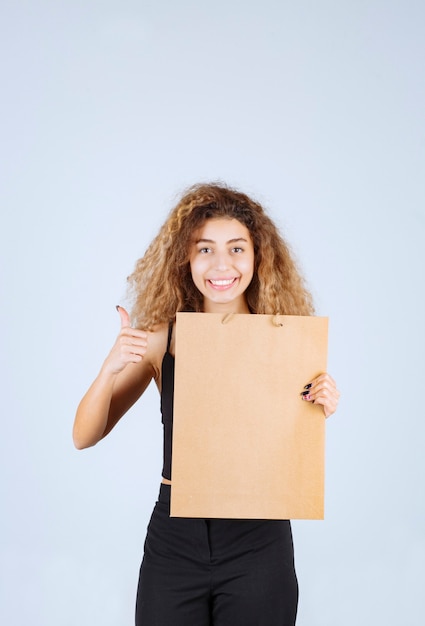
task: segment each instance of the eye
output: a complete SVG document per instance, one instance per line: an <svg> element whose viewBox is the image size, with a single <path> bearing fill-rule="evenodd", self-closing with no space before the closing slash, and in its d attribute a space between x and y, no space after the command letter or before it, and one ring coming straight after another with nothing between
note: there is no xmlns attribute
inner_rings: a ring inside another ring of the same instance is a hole
<svg viewBox="0 0 425 626"><path fill-rule="evenodd" d="M234 247L233 249L232 247L232 252L238 254L243 252L244 251L243 248L239 247Z"/></svg>
<svg viewBox="0 0 425 626"><path fill-rule="evenodd" d="M201 254L206 254L211 251L211 248L205 247L201 248L199 250L200 255Z"/></svg>

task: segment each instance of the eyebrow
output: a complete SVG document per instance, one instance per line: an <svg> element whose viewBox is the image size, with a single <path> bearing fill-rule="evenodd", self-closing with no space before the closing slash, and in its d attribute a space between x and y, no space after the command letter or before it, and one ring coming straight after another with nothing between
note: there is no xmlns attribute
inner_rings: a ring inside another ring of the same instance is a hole
<svg viewBox="0 0 425 626"><path fill-rule="evenodd" d="M229 244L239 242L243 242L247 243L246 239L242 237L236 237L238 238L233 238L227 241L226 244ZM211 239L202 238L195 241L196 244L203 243L216 243L215 241Z"/></svg>

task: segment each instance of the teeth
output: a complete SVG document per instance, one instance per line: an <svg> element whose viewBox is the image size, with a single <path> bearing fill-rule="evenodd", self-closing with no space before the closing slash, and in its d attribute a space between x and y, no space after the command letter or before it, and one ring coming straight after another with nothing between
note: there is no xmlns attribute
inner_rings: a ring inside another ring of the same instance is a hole
<svg viewBox="0 0 425 626"><path fill-rule="evenodd" d="M233 284L234 279L220 280L214 280L210 279L210 282L214 285L219 286L223 286L230 285L232 282Z"/></svg>

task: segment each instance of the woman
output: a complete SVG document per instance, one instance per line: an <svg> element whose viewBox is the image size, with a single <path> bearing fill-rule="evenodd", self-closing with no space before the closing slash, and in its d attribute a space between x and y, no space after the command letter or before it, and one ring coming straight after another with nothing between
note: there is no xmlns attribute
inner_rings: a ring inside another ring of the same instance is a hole
<svg viewBox="0 0 425 626"><path fill-rule="evenodd" d="M201 185L190 188L175 207L129 278L134 300L132 320L123 307L117 307L121 320L121 330L97 377L81 401L76 414L73 435L77 449L92 446L108 434L154 379L160 392L164 427L164 466L159 498L149 524L139 581L136 608L136 625L153 626L292 626L296 619L298 588L294 565L291 529L289 520L209 520L169 518L174 366L174 321L177 311L188 311L220 313L309 315L313 313L312 301L288 249L274 224L259 204L244 194L223 185ZM321 404L326 418L336 410L339 396L334 380L324 372L300 391L300 400Z"/></svg>

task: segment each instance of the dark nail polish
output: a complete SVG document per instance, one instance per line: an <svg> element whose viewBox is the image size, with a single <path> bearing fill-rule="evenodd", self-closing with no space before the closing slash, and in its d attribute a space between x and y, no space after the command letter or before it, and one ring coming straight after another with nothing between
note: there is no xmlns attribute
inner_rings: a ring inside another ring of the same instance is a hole
<svg viewBox="0 0 425 626"><path fill-rule="evenodd" d="M308 389L307 391L305 391L301 392L300 396L301 395L304 396L307 396L309 393Z"/></svg>
<svg viewBox="0 0 425 626"><path fill-rule="evenodd" d="M308 383L310 384L305 385L304 389L308 390L309 389L312 387L312 383Z"/></svg>

